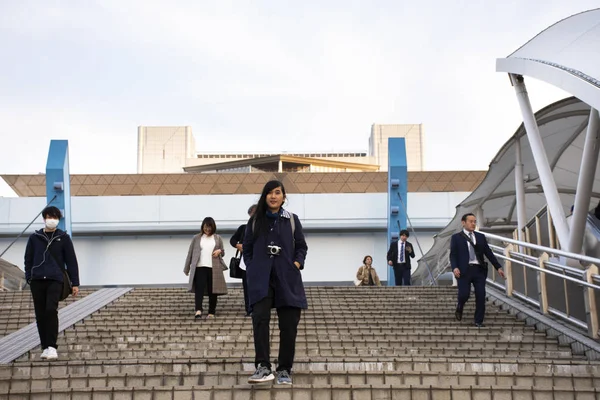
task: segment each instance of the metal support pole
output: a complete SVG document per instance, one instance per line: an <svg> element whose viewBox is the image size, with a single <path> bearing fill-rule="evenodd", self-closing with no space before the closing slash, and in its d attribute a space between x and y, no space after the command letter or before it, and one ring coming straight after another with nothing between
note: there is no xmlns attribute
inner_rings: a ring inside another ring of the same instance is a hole
<svg viewBox="0 0 600 400"><path fill-rule="evenodd" d="M515 177L516 199L517 220L518 232L518 241L525 241L524 228L526 224L526 212L525 193L524 180L522 156L520 138L517 138L516 143ZM523 253L523 249L520 246L519 252Z"/></svg>
<svg viewBox="0 0 600 400"><path fill-rule="evenodd" d="M560 242L562 246L568 246L569 240L569 228L567 224L563 208L548 160L535 117L526 89L523 77L510 74L511 81L515 89L522 114L525 128L544 193L548 203L548 209L554 221L555 228Z"/></svg>
<svg viewBox="0 0 600 400"><path fill-rule="evenodd" d="M482 210L481 206L478 206L475 211L475 213L477 224L478 230L481 230L481 228L485 227L485 223L483 209Z"/></svg>
<svg viewBox="0 0 600 400"><path fill-rule="evenodd" d="M598 138L600 131L600 123L598 110L591 108L579 174L575 198L573 215L571 223L571 233L568 251L575 253L580 253L582 249L583 240L585 232L587 215L589 210L591 197L598 159L600 146Z"/></svg>

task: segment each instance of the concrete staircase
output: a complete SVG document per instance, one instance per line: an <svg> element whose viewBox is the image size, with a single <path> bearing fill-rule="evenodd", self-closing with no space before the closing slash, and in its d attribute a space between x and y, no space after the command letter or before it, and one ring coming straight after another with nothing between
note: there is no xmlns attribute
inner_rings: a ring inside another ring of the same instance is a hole
<svg viewBox="0 0 600 400"><path fill-rule="evenodd" d="M240 289L231 289L228 296L220 298L216 320L198 321L193 319L193 295L182 289L136 289L67 330L59 338L59 360L52 362L39 361L40 350L26 354L10 365L0 367L0 399L208 399L212 400L257 399L281 400L288 399L353 399L478 399L600 399L600 363L588 360L510 315L489 303L485 328L471 327L473 304L469 302L462 322L454 321L455 288L410 287L402 288L307 287L310 310L304 312L299 328L293 386L262 385L250 386L245 382L254 369L251 320L244 316ZM272 331L272 356L276 358L278 345L277 318L273 312Z"/></svg>
<svg viewBox="0 0 600 400"><path fill-rule="evenodd" d="M28 286L24 291L8 291L0 292L0 338L14 332L34 322L35 318L34 306L31 300L31 293ZM92 289L81 290L77 298L70 296L64 301L59 302L59 309L60 309L94 292Z"/></svg>

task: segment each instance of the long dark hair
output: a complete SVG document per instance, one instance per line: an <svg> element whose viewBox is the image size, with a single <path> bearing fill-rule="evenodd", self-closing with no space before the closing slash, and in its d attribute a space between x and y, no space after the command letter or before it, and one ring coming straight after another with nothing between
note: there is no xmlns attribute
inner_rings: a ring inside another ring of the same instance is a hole
<svg viewBox="0 0 600 400"><path fill-rule="evenodd" d="M253 220L256 221L255 226L253 233L255 238L259 235L268 230L269 222L266 215L268 208L266 202L267 195L272 191L280 186L284 197L284 202L285 204L286 192L283 183L277 180L272 180L267 182L263 188L261 195L258 201L256 210L254 216L250 220L251 224Z"/></svg>

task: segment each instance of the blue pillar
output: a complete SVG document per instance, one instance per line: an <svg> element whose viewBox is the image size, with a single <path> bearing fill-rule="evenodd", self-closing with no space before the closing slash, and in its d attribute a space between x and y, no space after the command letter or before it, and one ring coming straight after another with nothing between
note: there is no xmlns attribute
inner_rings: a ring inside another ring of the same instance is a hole
<svg viewBox="0 0 600 400"><path fill-rule="evenodd" d="M47 202L61 210L63 217L60 221L58 228L72 234L71 227L71 206L68 144L68 140L51 140L46 169L46 188ZM52 200L56 195L56 199Z"/></svg>
<svg viewBox="0 0 600 400"><path fill-rule="evenodd" d="M407 163L405 142L405 138L389 138L388 141L388 245L394 240L399 240L399 233L401 229L405 229L407 217L403 204L399 197L400 196L407 207ZM395 286L395 281L393 268L388 265L388 275L387 282L388 286Z"/></svg>

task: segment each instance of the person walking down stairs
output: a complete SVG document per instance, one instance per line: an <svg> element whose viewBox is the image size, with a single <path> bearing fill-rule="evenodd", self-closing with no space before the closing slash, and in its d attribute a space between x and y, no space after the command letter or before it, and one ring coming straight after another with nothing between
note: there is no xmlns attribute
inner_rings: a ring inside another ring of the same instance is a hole
<svg viewBox="0 0 600 400"><path fill-rule="evenodd" d="M368 255L363 258L363 264L358 270L356 276L356 280L357 286L381 286L380 280L376 271L372 266L372 257Z"/></svg>
<svg viewBox="0 0 600 400"><path fill-rule="evenodd" d="M388 265L392 266L393 268L396 286L411 286L411 258L415 258L415 255L412 244L406 240L410 235L408 230L400 230L400 239L392 242L387 253Z"/></svg>
<svg viewBox="0 0 600 400"><path fill-rule="evenodd" d="M36 321L42 349L41 359L54 360L58 358L57 343L59 326L58 307L63 291L63 284L66 278L64 272L65 270L71 282L73 296L77 296L79 292L79 275L78 264L72 240L66 232L57 228L62 215L61 211L57 207L51 206L45 208L42 212L45 226L30 236L26 247L24 260L25 272L25 277L30 286L33 299Z"/></svg>
<svg viewBox="0 0 600 400"><path fill-rule="evenodd" d="M484 259L484 254L497 270L499 275L503 278L505 277L502 267L488 245L485 235L475 231L476 223L476 218L474 214L468 213L461 217L463 229L459 232L452 235L450 248L450 257L451 267L458 283L458 299L454 317L459 321L462 320L463 308L470 296L471 284L474 286L476 306L473 324L477 327L484 327L485 301L486 294L485 289L488 272L488 266Z"/></svg>
<svg viewBox="0 0 600 400"><path fill-rule="evenodd" d="M194 319L201 319L203 316L203 302L204 294L208 294L209 300L209 307L206 319L210 320L215 318L217 303L217 296L223 295L227 294L227 288L223 272L227 268L223 260L224 252L223 241L220 235L216 234L217 229L214 219L210 217L206 217L203 221L201 227L201 233L195 235L191 242L184 266L184 275L189 276L188 291L195 293L195 312Z"/></svg>
<svg viewBox="0 0 600 400"><path fill-rule="evenodd" d="M246 268L242 255L241 258L239 268L240 268L241 276L244 298L244 307L246 316L250 316L251 312L250 307L248 301L248 294L246 272ZM243 244L244 236L246 228L246 224L241 224L238 228L230 240L231 246L237 249L236 256L237 252L243 254ZM249 217L253 216L256 210L256 204L249 207L248 212Z"/></svg>
<svg viewBox="0 0 600 400"><path fill-rule="evenodd" d="M243 244L243 257L245 262L249 301L252 311L256 372L249 378L248 383L260 383L272 381L274 377L270 360L270 323L271 309L276 308L279 320L280 341L277 374L277 384L292 384L291 376L295 352L297 331L302 309L308 309L301 273L307 252L307 246L299 219L296 215L285 210L282 206L286 198L285 188L281 182L275 180L267 182L263 189L254 216L248 221Z"/></svg>

